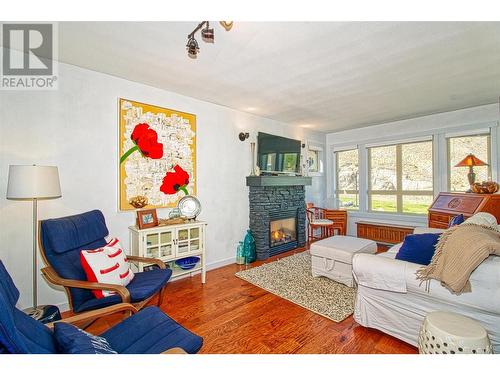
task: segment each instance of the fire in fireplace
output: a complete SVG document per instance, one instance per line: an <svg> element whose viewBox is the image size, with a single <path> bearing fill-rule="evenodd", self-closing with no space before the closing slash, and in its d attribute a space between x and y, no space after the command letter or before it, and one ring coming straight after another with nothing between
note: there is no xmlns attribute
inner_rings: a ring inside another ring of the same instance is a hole
<svg viewBox="0 0 500 375"><path fill-rule="evenodd" d="M270 223L270 247L273 247L297 241L296 226L296 218L292 217L294 218L289 218L273 220Z"/></svg>

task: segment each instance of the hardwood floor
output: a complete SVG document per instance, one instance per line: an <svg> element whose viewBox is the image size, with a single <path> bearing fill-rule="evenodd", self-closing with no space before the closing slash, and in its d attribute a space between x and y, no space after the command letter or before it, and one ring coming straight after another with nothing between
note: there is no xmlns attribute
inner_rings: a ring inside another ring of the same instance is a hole
<svg viewBox="0 0 500 375"><path fill-rule="evenodd" d="M416 348L397 339L375 330L362 327L353 320L352 316L339 323L334 322L257 287L234 276L235 272L246 267L233 264L207 272L207 283L202 286L199 275L169 283L162 310L185 327L204 338L204 345L200 353L385 353L417 353ZM101 319L92 325L89 330L97 334L108 328L112 324L116 323L117 317ZM264 262L254 262L251 267L302 251L303 249L276 256Z"/></svg>

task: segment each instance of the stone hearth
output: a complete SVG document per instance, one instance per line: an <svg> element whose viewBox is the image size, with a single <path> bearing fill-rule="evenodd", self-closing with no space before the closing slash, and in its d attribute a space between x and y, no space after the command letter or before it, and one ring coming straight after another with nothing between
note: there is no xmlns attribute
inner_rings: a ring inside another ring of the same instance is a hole
<svg viewBox="0 0 500 375"><path fill-rule="evenodd" d="M269 178L273 178L268 176L263 186L256 186L255 177L252 177L252 182L247 177L247 185L249 185L250 220L250 226L256 243L257 259L261 260L269 257L292 249L298 247L304 246L306 242L306 218L305 195L305 184L310 184L310 180L305 182L301 176L296 179L301 179L300 184L294 185L295 180L290 180L290 185L284 185L283 177L276 177L279 186L269 186ZM297 225L296 232L296 241L281 245L270 247L270 220L278 218L295 216ZM287 177L292 179L295 177Z"/></svg>

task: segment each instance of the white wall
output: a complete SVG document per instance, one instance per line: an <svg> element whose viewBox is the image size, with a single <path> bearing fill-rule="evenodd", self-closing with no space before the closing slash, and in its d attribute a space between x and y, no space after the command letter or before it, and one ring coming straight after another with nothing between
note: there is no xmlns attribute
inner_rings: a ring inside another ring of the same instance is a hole
<svg viewBox="0 0 500 375"><path fill-rule="evenodd" d="M248 226L248 189L245 184L245 177L250 171L250 141L255 140L259 131L305 140L313 140L324 145L326 135L289 126L285 124L111 76L60 63L59 68L59 90L50 92L16 91L0 91L0 256L21 292L21 308L31 304L31 235L31 202L11 201L6 199L8 164L23 164L55 165L59 167L63 198L39 202L39 219L70 215L97 208L103 211L111 234L118 237L128 246L128 226L134 223L135 217L133 212L122 213L117 210L117 129L118 98L121 97L197 114L197 190L203 209L199 218L208 222L207 245L207 262L213 267L231 262L235 255L235 248ZM39 281L39 304L63 304L67 301L63 292L53 289L40 276ZM325 198L325 177L314 177L313 186L306 189L306 198L320 204ZM251 132L250 139L242 143L238 138L239 131ZM159 217L166 217L168 210L159 210Z"/></svg>
<svg viewBox="0 0 500 375"><path fill-rule="evenodd" d="M326 180L327 188L327 197L325 203L326 207L335 207L334 191L335 187L334 149L350 146L358 146L360 150L360 176L367 173L366 158L364 145L371 143L386 142L433 135L434 160L438 161L434 167L435 195L441 191L446 191L447 187L446 142L445 134L475 131L477 129L491 129L492 141L491 140L492 158L491 163L493 180L499 181L500 171L500 161L499 132L498 124L499 118L499 104L494 104L481 106L398 121L370 126L362 128L327 134L326 146L327 174ZM425 225L428 218L424 216L361 212L349 212L348 234L356 234L355 222L359 220L406 223L410 225ZM366 178L360 180L360 203L365 200L361 195L367 192Z"/></svg>

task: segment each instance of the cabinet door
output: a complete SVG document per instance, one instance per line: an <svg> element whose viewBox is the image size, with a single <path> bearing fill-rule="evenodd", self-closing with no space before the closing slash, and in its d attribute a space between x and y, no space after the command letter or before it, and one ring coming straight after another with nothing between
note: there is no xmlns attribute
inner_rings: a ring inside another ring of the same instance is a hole
<svg viewBox="0 0 500 375"><path fill-rule="evenodd" d="M175 254L174 253L174 231L172 230L162 230L159 234L159 257L163 259L166 259L173 258Z"/></svg>
<svg viewBox="0 0 500 375"><path fill-rule="evenodd" d="M189 251L192 252L197 252L201 251L202 247L201 240L202 242L202 228L200 227L196 227L194 228L190 228L189 239Z"/></svg>
<svg viewBox="0 0 500 375"><path fill-rule="evenodd" d="M159 237L159 233L155 232L153 233L149 233L145 235L144 256L146 257L159 258L159 243L160 245Z"/></svg>
<svg viewBox="0 0 500 375"><path fill-rule="evenodd" d="M193 227L191 228L179 229L177 233L177 256L188 256L192 253L197 253L201 251L202 247L202 227Z"/></svg>
<svg viewBox="0 0 500 375"><path fill-rule="evenodd" d="M189 252L189 228L185 228L187 229L178 229L177 234L177 255L187 255Z"/></svg>

